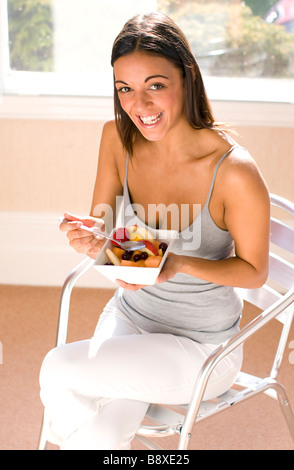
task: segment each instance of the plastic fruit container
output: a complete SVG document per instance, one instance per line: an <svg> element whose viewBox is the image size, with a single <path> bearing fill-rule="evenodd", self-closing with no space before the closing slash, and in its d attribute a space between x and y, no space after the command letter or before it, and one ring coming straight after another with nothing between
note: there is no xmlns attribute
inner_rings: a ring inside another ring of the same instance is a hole
<svg viewBox="0 0 294 470"><path fill-rule="evenodd" d="M177 231L156 230L156 241L164 242L168 245L166 250L158 267L146 267L126 266L106 265L109 259L106 253L106 249L113 249L112 241L107 241L100 252L93 266L97 271L114 283L118 279L122 280L128 283L133 284L151 285L155 284L157 278L166 260L168 254L177 236Z"/></svg>

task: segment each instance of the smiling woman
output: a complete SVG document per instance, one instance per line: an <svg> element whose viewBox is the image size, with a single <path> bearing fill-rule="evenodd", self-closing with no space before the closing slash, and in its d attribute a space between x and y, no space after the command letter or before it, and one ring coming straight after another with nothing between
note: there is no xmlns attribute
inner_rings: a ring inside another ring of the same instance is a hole
<svg viewBox="0 0 294 470"><path fill-rule="evenodd" d="M116 89L119 99L120 107L132 122L135 130L139 131L146 139L153 141L162 139L164 135L168 136L168 127L173 122L173 126L180 121L184 113L183 79L181 71L168 60L155 54L138 51L121 57L115 61L114 67L115 82L116 86L124 82L124 86ZM132 136L130 142L126 143L126 147L131 153L132 145ZM150 71L154 72L150 77ZM125 79L120 81L120 77ZM124 135L123 129L121 134Z"/></svg>
<svg viewBox="0 0 294 470"><path fill-rule="evenodd" d="M121 84L127 85L116 89L119 95L124 94L131 92L129 91L134 91L129 87L127 83L120 80L116 80L114 84ZM161 113L159 113L152 116L140 116L140 117L145 124L149 123L150 125L150 121L153 121L161 117ZM148 89L152 91L158 91L166 87L163 83L155 83L148 86ZM158 79L160 78L165 80L169 80L169 77L162 75L157 74L146 78L143 82L147 84L150 80ZM121 96L120 103L122 99L122 97Z"/></svg>
<svg viewBox="0 0 294 470"><path fill-rule="evenodd" d="M153 115L144 116L140 115L136 116L141 120L143 124L148 125L156 124L161 118L163 114L160 112ZM129 93L133 91L127 83L121 80L115 80L115 85L122 84L126 86L117 87L116 89L118 94L121 95ZM147 86L150 91L157 91L162 90L166 86L162 83L153 83ZM147 77L143 82L147 84L151 80L158 79L160 78L165 80L169 80L169 77L162 75L158 74ZM122 96L119 101L122 102L123 98ZM149 56L146 57L149 59ZM133 58L136 60L136 57Z"/></svg>
<svg viewBox="0 0 294 470"><path fill-rule="evenodd" d="M91 217L81 220L69 214L59 228L66 233L72 248L95 259L102 248L101 241L80 226L80 222L92 227L96 219L106 217L99 208L107 204L115 215L118 195L122 201L125 228L131 223L150 231L156 239L161 228L170 231L177 230L177 235L159 275L153 285L132 284L118 280L119 288L102 312L93 339L60 346L47 354L41 369L41 394L50 422L50 439L65 449L128 449L150 403L179 404L189 402L197 375L207 357L220 345L238 331L242 308L242 302L235 287L259 287L267 278L269 241L269 197L266 185L252 157L215 123L205 91L199 68L183 33L171 19L161 13L138 15L127 23L114 43L112 57L115 86L115 120L105 123L101 140L98 167L92 202ZM233 382L241 367L243 349L237 348L218 364L208 383L205 398L213 398L225 392ZM186 221L179 226L173 217L166 217L166 226L162 227L163 219L157 210L151 221L149 208L156 207L187 209ZM140 206L144 210L138 215L135 208ZM202 208L196 215L195 206Z"/></svg>
<svg viewBox="0 0 294 470"><path fill-rule="evenodd" d="M145 112L144 103L137 100L147 100L156 95L156 99L169 99L170 103L175 101L175 96L180 96L181 106L185 106L189 124L195 128L212 128L214 122L199 67L192 53L188 42L182 31L174 27L173 21L163 15L159 14L155 17L149 18L145 15L139 15L134 19L127 23L116 39L113 46L111 62L114 68L115 80L114 97L116 121L119 133L125 148L132 154L133 139L138 131L137 124L138 120L142 127L149 124L150 116L161 123L163 116L163 110L159 109L140 119L140 113L136 114L134 105L138 107L142 106ZM139 90L132 89L131 84L135 79L145 85L142 89L144 93L139 94ZM136 63L139 51L146 62L144 71L141 66L139 70ZM166 29L164 33L162 28L163 20L166 24ZM133 115L128 111L132 105L134 110ZM197 76L197 89L193 84ZM185 83L185 96L183 92L183 79ZM132 94L130 98L121 95ZM132 66L127 65L132 59ZM118 87L119 83L125 86ZM135 77L136 73L141 75ZM172 42L173 47L169 47ZM150 75L150 71L155 72Z"/></svg>

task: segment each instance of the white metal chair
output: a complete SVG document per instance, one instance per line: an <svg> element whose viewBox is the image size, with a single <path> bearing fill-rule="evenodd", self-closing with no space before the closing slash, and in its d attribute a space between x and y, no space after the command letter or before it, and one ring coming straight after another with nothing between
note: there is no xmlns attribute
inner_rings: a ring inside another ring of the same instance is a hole
<svg viewBox="0 0 294 470"><path fill-rule="evenodd" d="M147 415L154 424L142 425L135 437L149 449L162 450L162 448L150 441L150 437L164 437L178 434L178 450L188 450L193 428L200 421L258 394L263 393L278 401L292 437L294 441L294 417L286 391L283 385L278 382L277 378L287 343L294 312L294 265L288 260L294 253L294 204L283 198L275 195L271 195L271 203L273 211L277 211L276 207L283 211L283 218L271 215L271 242L270 265L268 280L263 287L256 289L242 289L243 299L259 308L263 311L237 334L214 351L204 364L195 384L193 396L190 403L182 406L168 407L157 404L150 405ZM271 372L269 377L257 377L241 371L234 385L224 394L209 402L202 400L208 380L213 370L222 359L270 321L276 319L283 325ZM61 295L60 310L57 339L56 345L64 344L66 340L71 291L78 278L91 268L95 262L87 258L75 268L65 281ZM39 450L44 449L46 445L46 420L44 418L39 443Z"/></svg>

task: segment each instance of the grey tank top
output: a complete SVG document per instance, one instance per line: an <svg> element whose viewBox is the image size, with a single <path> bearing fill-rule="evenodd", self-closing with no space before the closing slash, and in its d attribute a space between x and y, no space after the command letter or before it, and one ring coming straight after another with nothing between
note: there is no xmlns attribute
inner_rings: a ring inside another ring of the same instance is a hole
<svg viewBox="0 0 294 470"><path fill-rule="evenodd" d="M116 291L115 296L119 307L130 320L146 331L154 333L168 333L187 337L201 343L220 344L238 332L243 303L237 292L233 287L214 284L186 274L179 273L166 282L146 287L134 292L120 288ZM214 223L209 211L209 203L218 169L222 162L237 145L233 145L229 150L219 161L215 169L207 200L201 212L189 227L180 232L174 243L172 252L176 254L203 258L213 260L225 259L234 255L234 242L229 232L221 229ZM138 218L134 211L131 203L127 180L129 156L127 156L123 198L124 223L125 227L130 222L146 227L143 221ZM151 229L156 235L156 230Z"/></svg>

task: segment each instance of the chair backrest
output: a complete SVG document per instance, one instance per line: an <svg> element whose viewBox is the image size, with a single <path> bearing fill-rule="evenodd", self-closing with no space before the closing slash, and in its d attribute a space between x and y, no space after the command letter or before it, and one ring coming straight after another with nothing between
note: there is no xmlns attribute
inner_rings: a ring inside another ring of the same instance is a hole
<svg viewBox="0 0 294 470"><path fill-rule="evenodd" d="M255 289L242 289L242 296L244 300L263 310L267 309L291 290L293 293L294 283L294 204L285 199L275 195L271 194L271 207L272 211L271 218L270 250L269 261L269 273L267 281L262 287ZM294 311L294 304L292 304L274 318L284 325L283 326L271 371L270 377L276 378L282 361L292 322ZM275 214L279 211L279 217Z"/></svg>
<svg viewBox="0 0 294 470"><path fill-rule="evenodd" d="M271 218L270 250L269 265L269 273L267 281L262 287L255 289L242 289L242 297L247 301L263 310L267 308L271 305L294 286L294 204L285 199L275 195L271 194L271 207L272 211ZM276 318L284 324L285 317L282 313ZM280 213L276 214L277 210Z"/></svg>

